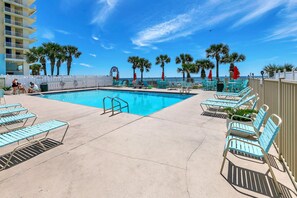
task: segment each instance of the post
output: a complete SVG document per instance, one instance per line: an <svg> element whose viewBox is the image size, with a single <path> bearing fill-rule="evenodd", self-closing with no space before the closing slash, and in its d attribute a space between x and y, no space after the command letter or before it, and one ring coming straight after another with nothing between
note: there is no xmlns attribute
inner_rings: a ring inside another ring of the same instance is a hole
<svg viewBox="0 0 297 198"><path fill-rule="evenodd" d="M284 79L286 79L286 69L283 70L284 75Z"/></svg>
<svg viewBox="0 0 297 198"><path fill-rule="evenodd" d="M281 94L282 96L282 80L285 78L279 78L278 81L278 116L282 117L281 116L282 110L281 108L282 100ZM282 161L282 158L281 157L283 148L282 147L283 142L282 138L283 140L281 133L279 133L280 135L280 139L279 143L281 143L277 146L279 146L279 160Z"/></svg>
<svg viewBox="0 0 297 198"><path fill-rule="evenodd" d="M295 80L295 70L293 68L292 73L292 79Z"/></svg>

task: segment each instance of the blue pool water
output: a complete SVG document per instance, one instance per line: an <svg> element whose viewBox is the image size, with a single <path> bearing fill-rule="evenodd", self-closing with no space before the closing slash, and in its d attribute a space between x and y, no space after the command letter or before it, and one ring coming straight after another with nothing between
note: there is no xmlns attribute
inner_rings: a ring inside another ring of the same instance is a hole
<svg viewBox="0 0 297 198"><path fill-rule="evenodd" d="M94 107L103 108L103 98L107 96L112 97L118 97L128 102L129 104L130 113L144 116L149 115L155 112L172 105L184 100L192 96L192 95L171 94L165 93L160 93L128 91L101 90L94 90L90 91L66 92L61 93L49 94L44 95L39 97L66 102ZM106 100L106 107L110 108L111 104L110 100ZM126 108L122 111L126 113Z"/></svg>

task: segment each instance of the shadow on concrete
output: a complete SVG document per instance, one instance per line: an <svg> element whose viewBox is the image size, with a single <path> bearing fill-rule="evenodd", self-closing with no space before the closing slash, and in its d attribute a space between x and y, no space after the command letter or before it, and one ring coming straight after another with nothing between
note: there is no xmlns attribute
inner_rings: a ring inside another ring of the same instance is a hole
<svg viewBox="0 0 297 198"><path fill-rule="evenodd" d="M228 116L227 115L222 113L218 113L206 111L205 111L200 115L214 117L218 118L227 119Z"/></svg>
<svg viewBox="0 0 297 198"><path fill-rule="evenodd" d="M240 189L241 188L249 190L269 197L280 197L289 198L296 197L297 195L294 191L285 186L280 183L279 184L282 194L278 194L274 183L272 178L268 175L268 173L265 174L247 169L237 166L228 160L228 174L227 179L223 174L223 176L232 186L235 190L247 196L254 197L253 195L250 195L245 192L240 191ZM235 188L237 187L241 187L239 188Z"/></svg>
<svg viewBox="0 0 297 198"><path fill-rule="evenodd" d="M21 149L17 151L16 151L9 164L5 169L7 169L24 162L33 158L45 152L58 146L62 144L62 143L52 139L50 139L48 138L40 142L45 146L46 150L45 150L37 143ZM1 156L0 157L0 167L2 167L6 164L5 163L10 156L10 153L8 153Z"/></svg>

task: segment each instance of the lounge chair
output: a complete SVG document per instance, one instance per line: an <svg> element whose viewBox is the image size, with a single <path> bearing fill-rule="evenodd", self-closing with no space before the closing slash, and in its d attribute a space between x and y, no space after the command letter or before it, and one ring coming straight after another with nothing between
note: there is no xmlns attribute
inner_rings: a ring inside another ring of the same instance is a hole
<svg viewBox="0 0 297 198"><path fill-rule="evenodd" d="M7 130L8 131L12 130L8 128L8 125L14 124L19 122L22 121L23 123L21 127L24 127L26 124L28 120L28 119L33 118L34 118L34 119L31 125L33 125L35 122L37 118L37 115L33 113L28 113L24 114L20 114L11 116L4 117L0 117L0 126L4 126Z"/></svg>
<svg viewBox="0 0 297 198"><path fill-rule="evenodd" d="M243 97L239 97L236 99L232 98L228 99L218 99L214 98L210 99L207 99L207 101L218 102L234 103L240 102L241 101L245 99L250 94L252 90L251 89L249 90L243 95L241 96Z"/></svg>
<svg viewBox="0 0 297 198"><path fill-rule="evenodd" d="M23 106L19 103L15 103L13 104L8 104L0 105L0 109L5 108L10 108L14 107L14 108Z"/></svg>
<svg viewBox="0 0 297 198"><path fill-rule="evenodd" d="M190 93L190 92L192 88L192 83L186 82L182 82L180 89L180 93Z"/></svg>
<svg viewBox="0 0 297 198"><path fill-rule="evenodd" d="M225 102L221 102L205 101L200 103L200 105L204 113L206 110L202 107L205 106L207 110L211 109L215 110L215 113L220 110L224 109L225 108L239 109L240 108L247 108L254 109L259 98L257 97L257 93L256 95L249 96L249 97L241 101L239 101L235 103Z"/></svg>
<svg viewBox="0 0 297 198"><path fill-rule="evenodd" d="M216 92L214 95L215 98L233 98L240 97L245 94L245 93L251 89L250 87L246 87L246 88L237 93L223 92Z"/></svg>
<svg viewBox="0 0 297 198"><path fill-rule="evenodd" d="M0 168L0 170L2 170L6 168L10 162L15 152L20 149L29 145L31 145L37 143L45 150L46 150L45 146L43 145L41 141L47 138L49 132L54 130L65 126L67 128L66 129L60 142L62 143L68 130L69 126L70 125L66 122L55 120L50 120L52 121L48 121L31 126L15 130L0 134L0 147L3 147L24 140L25 140L29 141L23 144L18 144L10 154L9 158L6 160L5 165ZM41 138L37 138L34 136L40 135L45 133L45 136ZM34 137L33 139L31 138Z"/></svg>
<svg viewBox="0 0 297 198"><path fill-rule="evenodd" d="M148 89L148 85L149 86L147 81L143 81L142 86L143 84L143 88Z"/></svg>
<svg viewBox="0 0 297 198"><path fill-rule="evenodd" d="M21 112L25 111L26 114L28 111L29 110L23 107L18 107L16 108L7 109L3 110L0 110L0 117L4 116L13 115L19 114Z"/></svg>
<svg viewBox="0 0 297 198"><path fill-rule="evenodd" d="M280 129L280 126L282 122L281 118L274 114L272 114L268 120L263 131L263 132L257 140L253 140L241 137L230 135L227 136L224 150L223 154L224 158L222 164L220 172L222 174L223 169L224 165L227 155L228 151L235 151L236 153L240 153L246 155L244 156L260 159L266 162L269 168L269 170L275 183L277 189L280 194L280 188L272 169L269 161L267 156L269 150L272 145L274 140ZM274 122L273 119L277 119L277 122Z"/></svg>
<svg viewBox="0 0 297 198"><path fill-rule="evenodd" d="M232 121L234 117L243 118L250 120L252 124L248 124L244 122L234 121L233 123L233 121L229 123L227 135L235 135L243 137L254 136L255 134L258 138L259 136L259 131L263 123L269 109L269 108L267 105L263 104L259 110L254 120L251 118L247 118L243 116L237 115L233 115L231 118Z"/></svg>

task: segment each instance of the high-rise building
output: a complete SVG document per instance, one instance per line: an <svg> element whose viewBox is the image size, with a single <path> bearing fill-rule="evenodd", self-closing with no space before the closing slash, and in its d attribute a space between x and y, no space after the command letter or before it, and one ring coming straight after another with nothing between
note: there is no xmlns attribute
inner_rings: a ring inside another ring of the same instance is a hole
<svg viewBox="0 0 297 198"><path fill-rule="evenodd" d="M0 74L23 75L29 75L29 66L26 62L25 54L29 47L35 40L31 35L37 30L32 26L36 20L36 17L32 17L36 11L36 7L32 5L36 0L0 0Z"/></svg>

